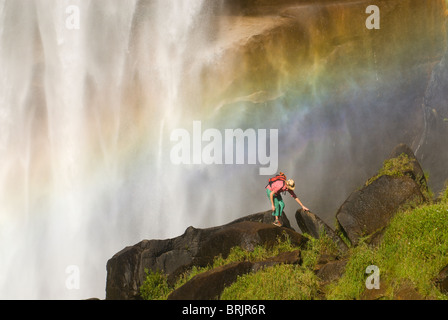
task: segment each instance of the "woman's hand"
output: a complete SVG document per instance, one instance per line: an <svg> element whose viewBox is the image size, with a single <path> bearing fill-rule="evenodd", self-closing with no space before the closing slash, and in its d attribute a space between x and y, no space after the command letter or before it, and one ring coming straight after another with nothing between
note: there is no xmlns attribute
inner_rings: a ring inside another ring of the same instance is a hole
<svg viewBox="0 0 448 320"><path fill-rule="evenodd" d="M295 199L300 206L301 206L304 211L311 211L306 207L305 207L299 199L299 198L296 197Z"/></svg>
<svg viewBox="0 0 448 320"><path fill-rule="evenodd" d="M273 206L271 208L274 213L275 211L275 205L271 205Z"/></svg>

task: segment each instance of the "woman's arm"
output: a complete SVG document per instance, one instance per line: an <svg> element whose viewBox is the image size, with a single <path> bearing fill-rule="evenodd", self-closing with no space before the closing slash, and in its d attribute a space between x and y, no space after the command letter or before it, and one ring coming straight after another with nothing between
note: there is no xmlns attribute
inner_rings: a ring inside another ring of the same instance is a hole
<svg viewBox="0 0 448 320"><path fill-rule="evenodd" d="M295 198L295 199L302 208L304 211L311 211L306 207L304 206L298 197Z"/></svg>
<svg viewBox="0 0 448 320"><path fill-rule="evenodd" d="M302 208L305 211L311 211L306 207L305 207L297 196L292 190L288 190L288 191L290 194L294 199Z"/></svg>

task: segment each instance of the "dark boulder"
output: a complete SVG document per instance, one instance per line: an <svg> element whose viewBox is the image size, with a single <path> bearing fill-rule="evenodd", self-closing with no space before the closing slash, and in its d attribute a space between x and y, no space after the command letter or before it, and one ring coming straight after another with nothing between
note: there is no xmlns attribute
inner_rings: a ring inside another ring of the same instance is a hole
<svg viewBox="0 0 448 320"><path fill-rule="evenodd" d="M371 235L381 231L385 227L386 227L393 216L402 205L409 202L420 202L424 201L424 197L421 192L419 186L415 181L408 177L393 177L384 175L379 178L366 187L353 193L344 203L337 212L336 218L341 230L351 242L353 244L357 244L360 237Z"/></svg>
<svg viewBox="0 0 448 320"><path fill-rule="evenodd" d="M236 281L238 277L251 272L255 272L263 268L273 266L277 264L299 264L301 261L300 250L282 253L275 257L267 259L263 261L255 262L243 261L245 262L237 262L216 268L200 274L194 277L182 286L174 291L168 296L168 300L211 300L218 299L224 289Z"/></svg>
<svg viewBox="0 0 448 320"><path fill-rule="evenodd" d="M252 250L258 245L272 246L277 242L278 238L288 235L293 245L303 246L307 239L293 230L286 228L280 228L273 225L249 221L243 221L212 228L200 229L189 227L183 235L175 238L164 240L145 240L133 246L124 249L113 256L107 263L106 299L114 299L123 300L140 298L139 289L146 277L145 269L152 271L162 271L168 275L169 283L174 283L178 276L193 266L203 267L211 263L216 256L221 255L226 258L232 247L239 246L246 250Z"/></svg>
<svg viewBox="0 0 448 320"><path fill-rule="evenodd" d="M315 214L309 211L304 211L302 208L296 211L295 217L298 225L301 231L308 234L313 237L317 239L321 237L324 233L331 239L336 243L341 252L346 252L348 249L347 245L342 240L331 227L330 227L321 219Z"/></svg>
<svg viewBox="0 0 448 320"><path fill-rule="evenodd" d="M369 236L376 239L375 235L381 234L383 230L388 224L390 220L402 205L413 202L418 203L422 202L426 200L427 189L426 180L420 165L414 155L411 149L405 145L401 144L394 149L390 158L385 161L385 165L378 175L369 180L366 186L352 193L339 209L336 216L338 227L353 244L357 244L360 237ZM402 157L403 153L406 157Z"/></svg>

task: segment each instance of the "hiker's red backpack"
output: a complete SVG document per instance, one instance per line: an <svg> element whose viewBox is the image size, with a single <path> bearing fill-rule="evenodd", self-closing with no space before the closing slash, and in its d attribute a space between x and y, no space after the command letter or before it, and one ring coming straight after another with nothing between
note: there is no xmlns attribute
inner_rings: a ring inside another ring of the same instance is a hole
<svg viewBox="0 0 448 320"><path fill-rule="evenodd" d="M282 172L279 173L279 174L273 177L268 180L268 183L265 188L269 186L272 186L273 183L277 181L283 181L284 185L286 182L286 175Z"/></svg>

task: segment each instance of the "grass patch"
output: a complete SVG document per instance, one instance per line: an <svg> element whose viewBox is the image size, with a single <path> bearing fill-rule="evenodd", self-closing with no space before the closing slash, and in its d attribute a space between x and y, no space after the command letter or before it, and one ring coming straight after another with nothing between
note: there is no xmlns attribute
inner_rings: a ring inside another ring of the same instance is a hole
<svg viewBox="0 0 448 320"><path fill-rule="evenodd" d="M309 238L305 249L301 251L303 261L302 266L313 271L317 264L319 258L323 255L332 255L336 256L340 253L336 243L328 236L323 231L318 239L312 237L308 235L304 235Z"/></svg>
<svg viewBox="0 0 448 320"><path fill-rule="evenodd" d="M409 279L418 289L424 295L447 299L446 295L442 295L432 284L431 281L438 273L442 268L448 264L448 204L446 200L438 204L433 204L419 207L412 210L401 212L395 216L391 224L387 230L382 243L377 251L377 259L382 262L380 268L384 268L390 277L398 281Z"/></svg>
<svg viewBox="0 0 448 320"><path fill-rule="evenodd" d="M320 298L319 293L320 283L318 278L313 271L317 263L320 256L324 254L333 255L338 255L338 250L337 246L324 232L318 240L307 235L308 240L306 248L302 250L302 265L286 265L282 264L267 268L257 272L244 275L240 277L230 286L224 290L221 299L226 300L311 300Z"/></svg>
<svg viewBox="0 0 448 320"><path fill-rule="evenodd" d="M375 265L379 267L381 274L381 283L391 288L385 298L393 299L394 290L402 284L410 282L422 295L433 299L448 299L447 295L443 294L433 285L432 280L448 262L448 191L445 191L440 202L436 204L421 205L415 208L410 208L397 213L390 223L386 230L382 241L378 248L373 248L364 243L350 249L350 256L344 276L337 282L328 286L327 299L359 299L361 294L365 289L365 281L368 276L365 272L368 265Z"/></svg>
<svg viewBox="0 0 448 320"><path fill-rule="evenodd" d="M167 282L167 277L164 273L159 271L155 272L149 272L148 269L145 269L146 276L146 280L140 288L140 292L142 299L147 300L166 300L167 297L171 290L170 289Z"/></svg>
<svg viewBox="0 0 448 320"><path fill-rule="evenodd" d="M306 268L296 265L288 265L282 264L272 267L266 268L256 273L247 274L239 277L237 281L230 286L224 289L221 299L226 300L309 300L313 299L317 296L319 285L319 281L313 272Z"/></svg>
<svg viewBox="0 0 448 320"><path fill-rule="evenodd" d="M265 259L279 255L281 253L286 252L293 251L299 248L293 245L288 235L285 232L282 237L278 237L276 245L275 245L270 248L263 246L256 246L253 251L249 251L245 250L240 247L235 247L231 249L229 255L224 259L221 254L215 258L212 266L205 268L207 270L235 262L251 261L252 262L260 261Z"/></svg>
<svg viewBox="0 0 448 320"><path fill-rule="evenodd" d="M362 242L357 246L350 249L350 257L343 276L338 282L329 284L326 288L326 298L330 300L347 300L360 299L361 293L365 290L366 272L366 268L371 265L375 265L375 252L368 245Z"/></svg>

